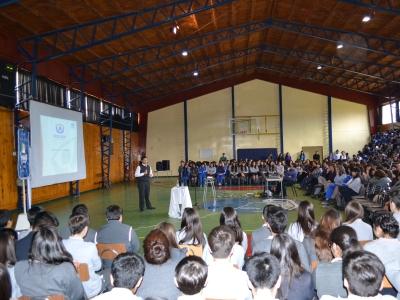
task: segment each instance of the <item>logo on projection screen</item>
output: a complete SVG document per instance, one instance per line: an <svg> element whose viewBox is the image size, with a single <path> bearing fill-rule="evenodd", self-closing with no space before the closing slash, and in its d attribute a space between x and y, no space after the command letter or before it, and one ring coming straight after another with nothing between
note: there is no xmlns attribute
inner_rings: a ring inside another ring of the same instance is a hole
<svg viewBox="0 0 400 300"><path fill-rule="evenodd" d="M56 138L65 139L66 137L67 136L63 135L64 131L64 125L62 124L56 124L56 130L57 134L54 134L54 138Z"/></svg>

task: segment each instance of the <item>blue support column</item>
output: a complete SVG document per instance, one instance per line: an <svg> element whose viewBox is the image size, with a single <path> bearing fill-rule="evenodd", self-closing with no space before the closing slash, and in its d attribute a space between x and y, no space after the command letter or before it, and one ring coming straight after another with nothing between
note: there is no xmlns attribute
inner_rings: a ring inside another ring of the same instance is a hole
<svg viewBox="0 0 400 300"><path fill-rule="evenodd" d="M184 128L185 146L185 160L187 163L188 159L188 140L187 117L187 102L185 99L184 104Z"/></svg>
<svg viewBox="0 0 400 300"><path fill-rule="evenodd" d="M279 84L279 110L280 118L280 139L281 149L281 153L284 153L284 147L283 130L283 107L282 90L282 86L283 85Z"/></svg>
<svg viewBox="0 0 400 300"><path fill-rule="evenodd" d="M332 152L333 154L333 145L332 128L332 109L331 100L331 96L328 96L328 125L329 143L329 152Z"/></svg>
<svg viewBox="0 0 400 300"><path fill-rule="evenodd" d="M232 103L232 118L235 118L235 103L234 90L234 86L231 87ZM232 135L233 141L233 158L236 159L236 136L234 135Z"/></svg>

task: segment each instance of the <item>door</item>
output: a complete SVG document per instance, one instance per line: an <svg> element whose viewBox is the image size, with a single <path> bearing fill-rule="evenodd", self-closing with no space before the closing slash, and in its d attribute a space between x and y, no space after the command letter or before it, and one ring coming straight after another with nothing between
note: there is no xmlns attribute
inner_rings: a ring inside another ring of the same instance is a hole
<svg viewBox="0 0 400 300"><path fill-rule="evenodd" d="M320 155L320 161L322 162L324 158L323 150L323 146L305 146L307 147L302 147L302 149L306 156L306 159L313 160L312 158L317 150Z"/></svg>

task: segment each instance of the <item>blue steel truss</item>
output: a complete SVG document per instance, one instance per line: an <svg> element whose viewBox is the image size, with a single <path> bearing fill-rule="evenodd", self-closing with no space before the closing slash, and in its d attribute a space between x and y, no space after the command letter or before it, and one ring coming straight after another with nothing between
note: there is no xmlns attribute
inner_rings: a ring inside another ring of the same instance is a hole
<svg viewBox="0 0 400 300"><path fill-rule="evenodd" d="M227 78L242 73L258 69L262 69L281 73L307 79L308 80L343 88L366 93L381 97L382 96L393 96L398 90L398 85L394 84L364 79L354 78L331 74L319 71L311 71L298 68L266 63L256 63L237 67L197 77L188 78L178 81L170 82L141 91L132 95L136 101L137 105L160 99L177 93Z"/></svg>
<svg viewBox="0 0 400 300"><path fill-rule="evenodd" d="M26 38L18 40L18 46L25 56L38 63L52 59L107 42L150 28L184 17L223 5L235 1L233 0L181 0L117 16L91 22ZM37 50L42 50L43 54L39 59ZM32 43L34 46L34 51L32 55L31 49Z"/></svg>
<svg viewBox="0 0 400 300"><path fill-rule="evenodd" d="M368 8L379 11L395 14L400 15L400 2L396 1L398 3L394 3L394 1L390 0L340 0L338 1L343 2L359 6Z"/></svg>
<svg viewBox="0 0 400 300"><path fill-rule="evenodd" d="M72 76L78 80L86 83L107 78L152 63L179 55L184 51L192 51L238 37L239 36L263 29L268 28L269 24L268 20L263 20L212 32L205 34L187 38L181 40L165 43L161 45L153 46L132 51L122 54L99 59L81 64L75 65L70 68ZM90 80L85 80L82 74L89 75Z"/></svg>
<svg viewBox="0 0 400 300"><path fill-rule="evenodd" d="M0 0L0 7L2 7L16 3L20 1L21 0Z"/></svg>
<svg viewBox="0 0 400 300"><path fill-rule="evenodd" d="M188 76L192 76L194 71L198 71L201 74L203 70L244 57L262 52L276 54L309 62L315 64L315 69L318 65L335 68L339 70L373 78L379 80L389 81L393 83L400 83L400 67L394 67L390 65L377 64L360 61L343 60L339 57L281 47L262 45L226 53L196 61L155 70L118 79L104 83L104 87L111 83L124 87L116 96L131 94L150 87L170 80Z"/></svg>
<svg viewBox="0 0 400 300"><path fill-rule="evenodd" d="M340 43L345 46L350 46L387 55L395 56L400 58L400 41L398 40L373 36L357 33L309 25L296 23L287 21L275 20L271 20L270 27L279 29L316 38L325 40L331 42Z"/></svg>
<svg viewBox="0 0 400 300"><path fill-rule="evenodd" d="M227 53L222 54L196 61L164 68L143 73L103 83L104 87L110 84L122 85L123 89L120 94L113 95L116 97L126 94L135 93L139 91L158 84L168 81L172 79L176 79L187 76L193 76L194 70L201 74L205 70L211 67L214 67L224 63L230 62L235 60L262 52L265 47L263 46L256 46L253 47ZM139 82L143 83L141 86ZM131 91L129 92L123 92L125 91Z"/></svg>
<svg viewBox="0 0 400 300"><path fill-rule="evenodd" d="M271 19L262 21L254 22L201 35L159 45L133 51L122 54L99 59L81 64L75 65L70 68L72 74L78 81L86 83L107 78L116 75L156 62L179 55L184 51L191 51L240 36L244 34L248 34L261 29L271 27L333 42L383 54L400 57L400 41L392 39L378 37L337 30L315 26ZM89 75L90 81L84 78L86 74Z"/></svg>

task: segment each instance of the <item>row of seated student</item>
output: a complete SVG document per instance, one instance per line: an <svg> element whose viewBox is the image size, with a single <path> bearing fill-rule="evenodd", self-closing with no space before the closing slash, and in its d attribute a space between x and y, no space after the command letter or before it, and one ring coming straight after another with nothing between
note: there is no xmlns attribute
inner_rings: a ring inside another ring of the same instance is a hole
<svg viewBox="0 0 400 300"><path fill-rule="evenodd" d="M64 239L56 228L58 224L57 218L51 213L40 208L29 210L32 228L25 237L16 241L11 231L5 229L0 232L0 259L2 274L9 284L4 299L15 298L25 295L30 297L60 294L67 299L79 299L95 297L99 299L152 299L157 296L166 299L281 299L310 300L318 296L322 299L369 297L373 299L393 299L400 287L400 245L399 236L400 196L398 191L390 195L391 212L375 216L372 226L362 221L363 209L356 200L349 203L345 210L346 219L343 224L341 214L336 210L329 208L318 223L315 219L313 205L309 200L299 203L297 220L288 226L288 214L282 207L266 204L261 217L264 224L252 232L251 239L243 232L239 218L234 208L225 206L220 215L220 224L207 235L203 231L200 216L194 208L185 208L180 229L176 232L174 226L167 222L162 222L145 237L143 244L143 257L136 254L141 246L132 227L123 223L123 211L118 205L111 205L106 209L107 224L89 236L89 217L86 205L80 204L74 208L68 224L69 232ZM114 244L125 243L126 252L103 264L96 250L96 243ZM90 280L82 283L75 270L83 263L88 264ZM189 251L186 245L194 245L202 250L199 258L185 258ZM378 295L381 283L385 275L394 288L380 291L386 296ZM11 225L3 209L0 220L2 227ZM371 276L367 283L362 279L366 271ZM371 240L362 248L359 241ZM351 271L346 270L353 260L354 264ZM265 265L271 266L272 270L266 272ZM378 238L372 242L372 232ZM251 258L247 258L246 252L251 252Z"/></svg>

